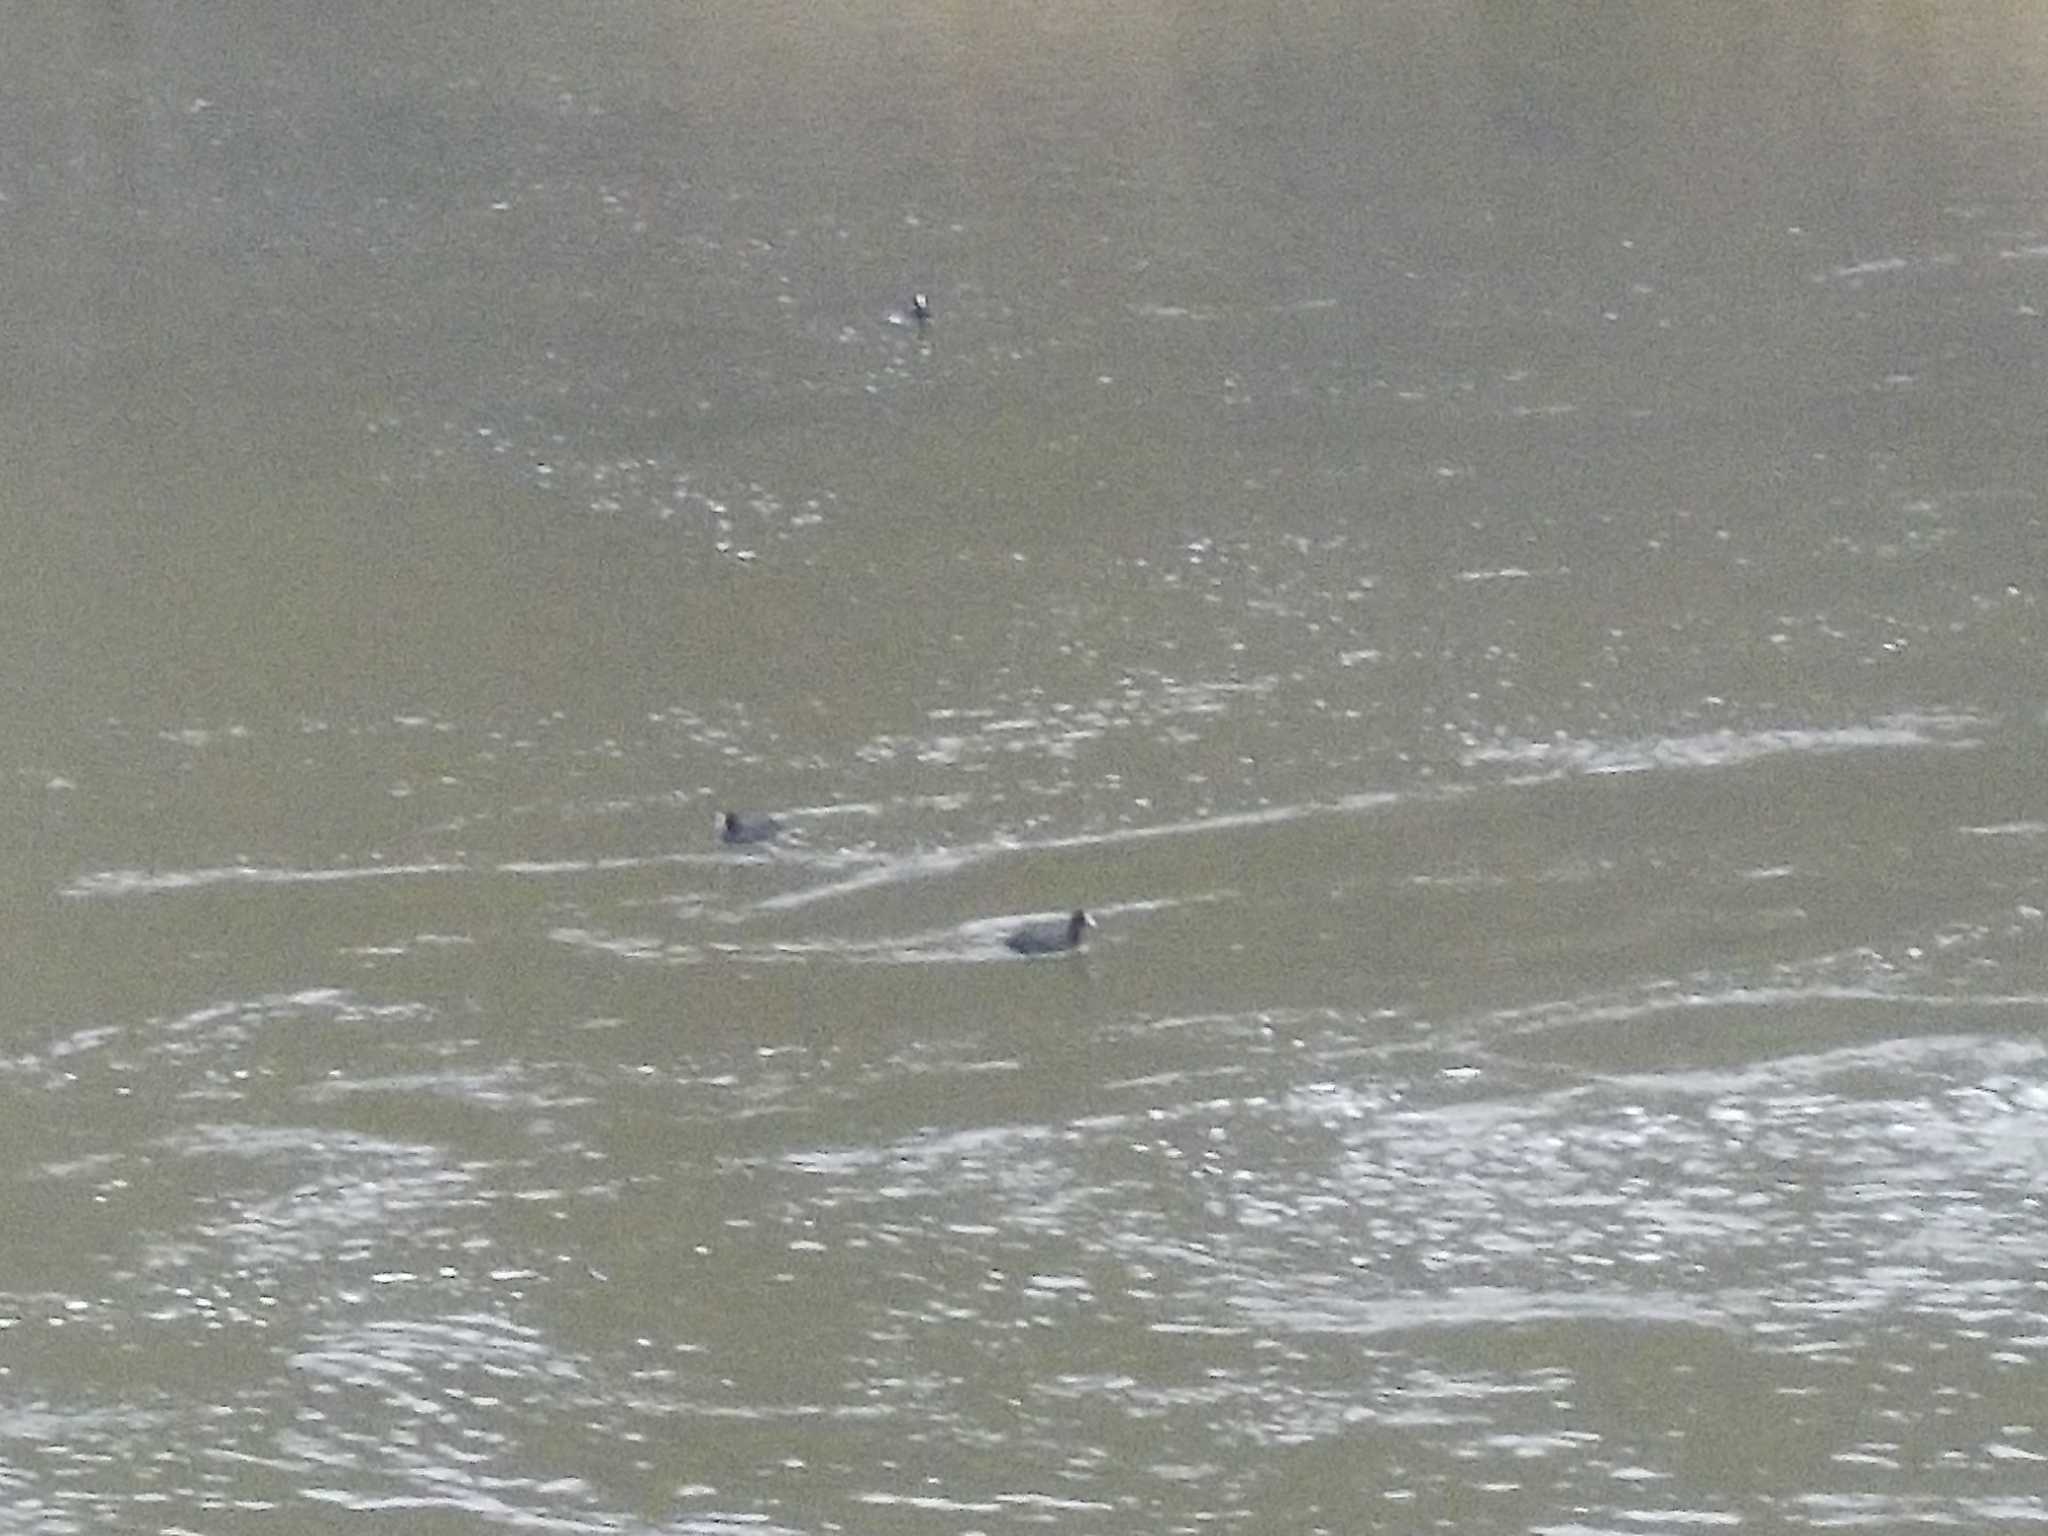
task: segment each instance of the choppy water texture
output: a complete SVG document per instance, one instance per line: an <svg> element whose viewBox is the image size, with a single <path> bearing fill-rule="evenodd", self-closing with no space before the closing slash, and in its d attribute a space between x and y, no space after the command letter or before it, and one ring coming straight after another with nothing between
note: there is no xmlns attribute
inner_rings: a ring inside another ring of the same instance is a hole
<svg viewBox="0 0 2048 1536"><path fill-rule="evenodd" d="M2048 34L2024 6L823 7L712 5L13 8L0 58L0 408L6 859L0 867L0 1530L670 1532L2008 1530L2048 1524L2047 700L2042 692ZM1099 920L1082 954L1019 959L1005 934L1081 905ZM775 842L732 848L711 827L723 809L774 813Z"/></svg>

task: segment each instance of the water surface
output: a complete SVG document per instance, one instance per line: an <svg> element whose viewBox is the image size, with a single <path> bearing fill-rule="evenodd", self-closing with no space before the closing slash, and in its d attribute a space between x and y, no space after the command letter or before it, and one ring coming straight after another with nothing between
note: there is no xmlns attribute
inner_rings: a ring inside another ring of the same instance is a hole
<svg viewBox="0 0 2048 1536"><path fill-rule="evenodd" d="M250 4L11 8L0 70L4 500L5 919L0 1346L8 1529L536 1528L597 1531L2006 1529L2043 1520L2044 1059L2040 315L2048 297L2042 28L2012 6L1063 8L982 14L903 6L356 7L334 17ZM1081 903L1101 921L1083 956L1023 962L1000 942L1012 923ZM722 808L773 810L789 837L732 850L710 828Z"/></svg>

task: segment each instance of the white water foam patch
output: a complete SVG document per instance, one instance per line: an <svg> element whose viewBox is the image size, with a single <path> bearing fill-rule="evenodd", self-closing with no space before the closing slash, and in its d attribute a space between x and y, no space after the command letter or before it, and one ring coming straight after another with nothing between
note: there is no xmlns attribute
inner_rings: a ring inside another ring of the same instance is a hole
<svg viewBox="0 0 2048 1536"><path fill-rule="evenodd" d="M118 869L82 874L59 892L66 898L91 899L148 895L234 885L316 885L355 881L469 873L468 865L448 861L422 861L403 864L317 868L240 865L180 870Z"/></svg>
<svg viewBox="0 0 2048 1536"><path fill-rule="evenodd" d="M1791 728L1743 731L1731 729L1684 736L1607 740L1564 737L1550 741L1508 740L1469 749L1459 761L1466 768L1501 766L1522 769L1538 775L1635 773L1663 769L1696 769L1730 767L1777 756L1913 748L1973 749L1981 745L1985 722L1966 714L1913 715L1904 713L1866 723L1829 728Z"/></svg>
<svg viewBox="0 0 2048 1536"><path fill-rule="evenodd" d="M305 867L240 865L174 870L117 869L84 873L59 890L61 896L72 899L107 899L151 896L234 887L314 887L371 880L484 875L536 878L594 875L670 867L722 867L760 861L763 851L719 849L709 851L566 858L511 858L483 866L458 860L425 860L394 864ZM787 847L771 850L774 857L827 869L871 862L875 856L859 851L797 854Z"/></svg>
<svg viewBox="0 0 2048 1536"><path fill-rule="evenodd" d="M1811 274L1809 280L1818 285L1843 285L1855 290L1875 280L1900 277L1908 274L1919 275L1960 267L1962 258L1954 252L1933 252L1914 256L1885 256L1837 266Z"/></svg>
<svg viewBox="0 0 2048 1536"><path fill-rule="evenodd" d="M1121 846L1171 838L1206 836L1283 823L1318 814L1355 814L1381 810L1412 797L1393 792L1361 792L1329 802L1282 806L1038 839L1007 837L980 843L926 851L898 858L881 858L855 875L769 897L756 905L761 912L791 910L884 886L952 874L994 860L1085 848ZM1146 909L1173 903L1148 903Z"/></svg>

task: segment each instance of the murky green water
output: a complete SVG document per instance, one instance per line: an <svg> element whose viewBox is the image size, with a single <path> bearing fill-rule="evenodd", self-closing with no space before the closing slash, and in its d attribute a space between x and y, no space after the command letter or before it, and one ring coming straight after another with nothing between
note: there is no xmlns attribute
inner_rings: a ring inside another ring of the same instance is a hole
<svg viewBox="0 0 2048 1536"><path fill-rule="evenodd" d="M2048 1522L2040 1384L2048 1333L2042 366L2048 293L2048 34L2017 5L1009 8L282 6L250 2L0 10L0 488L6 963L0 994L0 1530L825 1532L2010 1529ZM1085 905L1100 922L1080 956L1015 958L1012 926ZM780 841L728 848L710 826L720 809L774 812Z"/></svg>

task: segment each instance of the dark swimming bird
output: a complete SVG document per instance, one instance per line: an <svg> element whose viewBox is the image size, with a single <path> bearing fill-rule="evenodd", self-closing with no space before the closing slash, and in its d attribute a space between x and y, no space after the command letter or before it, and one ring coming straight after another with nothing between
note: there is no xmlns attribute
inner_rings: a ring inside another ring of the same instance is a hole
<svg viewBox="0 0 2048 1536"><path fill-rule="evenodd" d="M1024 955L1036 955L1066 952L1080 947L1086 930L1096 924L1085 910L1076 909L1066 919L1028 923L1008 933L1004 942L1011 951Z"/></svg>
<svg viewBox="0 0 2048 1536"><path fill-rule="evenodd" d="M729 845L744 845L770 843L778 837L782 829L780 824L774 817L761 814L746 814L724 811L716 819L722 841Z"/></svg>
<svg viewBox="0 0 2048 1536"><path fill-rule="evenodd" d="M933 313L928 296L920 290L912 295L911 315L921 328L931 321Z"/></svg>

